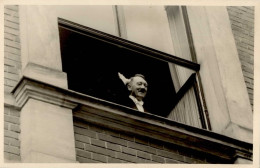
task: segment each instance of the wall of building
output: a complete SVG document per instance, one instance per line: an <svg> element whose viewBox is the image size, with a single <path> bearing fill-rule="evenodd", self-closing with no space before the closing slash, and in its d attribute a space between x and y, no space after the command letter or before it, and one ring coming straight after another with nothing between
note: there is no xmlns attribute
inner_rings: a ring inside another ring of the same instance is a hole
<svg viewBox="0 0 260 168"><path fill-rule="evenodd" d="M54 45L59 43L57 28L57 23L58 17L64 18L77 23L111 34L116 35L116 30L114 22L114 14L112 10L112 6L92 6L86 7L78 6L74 6L74 10L67 6L31 6L27 8L26 6L5 6L5 49L4 72L5 84L4 82L5 94L5 123L4 144L5 142L4 152L5 162L20 162L25 158L21 158L22 150L21 145L20 124L26 125L21 120L20 112L15 105L15 101L13 95L9 93L18 82L21 74L30 76L34 71L24 71L25 67L31 62L35 64L38 63L45 66L44 71L41 75L37 74L35 76L40 76L47 80L45 70L49 70L48 75L54 75L54 79L59 78L52 69L60 69L61 62L58 61L55 56L60 57L59 53L60 47L54 47ZM44 31L35 23L39 21L39 18L43 18L40 27L45 27ZM37 43L39 42L45 42L51 45L51 49L44 49L43 45L48 48L49 46L43 43ZM46 60L49 60L52 59L51 64L46 63ZM43 67L39 67L41 68L36 70L39 74ZM35 13L33 17L28 17L31 13ZM88 16L87 20L81 15ZM59 80L51 84L58 84ZM51 59L45 59L47 55ZM49 22L52 18L54 22ZM55 39L53 44L51 41ZM67 126L72 127L72 124ZM38 155L34 154L36 158ZM39 147L45 147L41 145Z"/></svg>
<svg viewBox="0 0 260 168"><path fill-rule="evenodd" d="M72 7L70 6L53 6L49 7L50 9L55 11L56 18L57 17L58 17L86 26L114 35L117 35L116 30L116 26L113 8L113 6L109 5L104 6L98 5L99 6L94 5L90 6L83 5L85 6L78 6L76 5Z"/></svg>
<svg viewBox="0 0 260 168"><path fill-rule="evenodd" d="M4 93L5 97L4 118L4 157L7 162L18 162L21 160L20 153L20 142L19 138L20 130L20 111L16 109L13 105L14 101L10 93L13 88L18 82L21 69L21 58L20 60L21 52L20 44L19 25L19 10L18 6L5 6L4 9Z"/></svg>
<svg viewBox="0 0 260 168"><path fill-rule="evenodd" d="M128 162L133 163L216 163L220 162L213 157L202 153L195 153L189 149L185 148L181 148L165 142L159 141L154 139L131 135L122 132L118 132L110 129L94 125L89 123L74 119L74 123L75 141L77 160L81 163L124 163Z"/></svg>
<svg viewBox="0 0 260 168"><path fill-rule="evenodd" d="M201 65L200 74L208 109L209 117L213 131L243 141L252 142L253 135L252 112L245 84L236 46L230 23L229 16L226 7L211 7L187 7L187 12L189 17L189 21L198 63Z"/></svg>
<svg viewBox="0 0 260 168"><path fill-rule="evenodd" d="M253 106L253 98L254 76L254 7L246 6L241 7L235 6L228 6L227 9L229 14L232 31L235 39L237 49L243 72L244 79L246 84L249 97L252 108Z"/></svg>
<svg viewBox="0 0 260 168"><path fill-rule="evenodd" d="M21 53L20 46L19 27L19 23L18 6L5 6L4 15L4 25L5 23L4 30L4 54L5 52L4 61L4 86L5 92L10 92L12 88L16 85L19 79L19 74L21 67L21 58L20 60Z"/></svg>
<svg viewBox="0 0 260 168"><path fill-rule="evenodd" d="M169 24L167 18L166 12L164 8L164 6L123 6L125 19L126 28L127 36L127 40L129 40L152 48L161 51L171 54L173 54L173 45L171 40Z"/></svg>
<svg viewBox="0 0 260 168"><path fill-rule="evenodd" d="M17 83L21 73L21 67L26 68L27 63L38 64L41 69L27 68L27 73L23 73L34 79L39 79L40 81L59 86L56 77L57 71L62 72L61 67L59 42L57 23L57 18L61 17L110 34L117 35L114 17L114 12L112 6L95 7L91 7L87 10L83 7L77 5L73 11L70 7L52 6L30 6L26 7L22 6L23 10L20 16L24 25L19 31L19 10L18 6L5 6L5 58L4 62L5 80L5 135L5 158L7 162L13 161L18 162L21 160L20 153L20 142L19 138L20 130L20 112L14 107L15 101L10 92ZM203 159L197 154L195 158L182 149L177 150L161 142L154 142L154 140L117 133L107 129L80 123L74 122L77 158L78 162L158 162L169 163L184 162L188 163L199 162ZM134 13L130 7L125 8L126 24L127 34L129 40L172 54L173 50L167 18L164 8L160 7L142 7ZM159 22L154 23L147 20L148 27L143 28L141 23L148 18L153 18ZM218 117L220 123L215 122L215 125L223 125L223 121L217 112L214 117ZM138 12L141 17L136 20L132 20ZM25 49L22 54L23 59L21 66L21 48ZM20 48L20 30L23 45ZM46 109L38 109L40 115ZM67 82L65 75L61 78ZM209 162L214 162L214 160L205 160ZM211 91L211 85L207 85ZM221 133L221 129L215 131ZM195 18L194 21L201 20ZM44 32L41 28L45 27ZM194 28L194 30L203 30ZM206 65L205 61L201 63ZM205 77L207 81L210 79ZM40 148L44 148L43 144ZM146 31L147 28L151 31ZM198 44L201 44L200 39Z"/></svg>

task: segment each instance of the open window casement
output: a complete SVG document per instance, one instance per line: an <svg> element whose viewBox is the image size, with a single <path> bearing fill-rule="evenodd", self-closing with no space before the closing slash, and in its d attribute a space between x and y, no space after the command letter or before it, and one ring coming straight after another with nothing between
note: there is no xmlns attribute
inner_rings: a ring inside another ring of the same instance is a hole
<svg viewBox="0 0 260 168"><path fill-rule="evenodd" d="M199 70L199 65L191 61L186 33L182 34L176 31L182 30L184 25L181 13L181 8L175 6L173 10L169 10L166 7L170 28L172 35L174 50L177 56L171 55L121 38L59 18L59 28L63 71L67 73L69 89L114 103L116 103L120 106L124 106L124 99L129 96L126 88L117 76L119 71L127 77L130 77L137 73L143 74L146 78L148 83L148 92L144 101L147 106L150 113L156 115L189 125L200 128L208 129L202 107L196 76ZM122 34L126 37L127 32L121 30ZM174 16L170 13L173 11L176 12ZM174 22L171 21L173 16Z"/></svg>

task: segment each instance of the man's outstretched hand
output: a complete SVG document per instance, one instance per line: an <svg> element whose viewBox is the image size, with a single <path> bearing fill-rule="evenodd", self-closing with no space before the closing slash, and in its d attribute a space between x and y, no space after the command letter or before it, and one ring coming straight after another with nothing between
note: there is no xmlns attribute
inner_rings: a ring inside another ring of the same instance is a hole
<svg viewBox="0 0 260 168"><path fill-rule="evenodd" d="M130 79L125 78L125 76L119 72L118 71L118 75L119 77L125 85L129 83L130 81Z"/></svg>

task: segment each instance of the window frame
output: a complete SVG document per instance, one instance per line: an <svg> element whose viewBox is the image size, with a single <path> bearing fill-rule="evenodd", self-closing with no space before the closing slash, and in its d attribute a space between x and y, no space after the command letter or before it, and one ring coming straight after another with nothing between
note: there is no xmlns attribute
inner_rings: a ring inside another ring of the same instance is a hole
<svg viewBox="0 0 260 168"><path fill-rule="evenodd" d="M207 129L207 128L204 115L202 111L200 96L198 93L198 86L196 78L196 74L200 69L200 65L191 61L160 51L132 42L122 38L99 31L89 27L85 26L66 20L67 19L58 18L58 26L61 27L77 32L85 36L88 36L120 47L121 48L125 48L132 51L148 56L155 59L170 63L172 63L179 66L187 68L191 70L195 71L195 73L191 75L182 88L177 94L178 100L176 100L175 105L178 104L178 103L188 89L193 88L195 92L195 96L198 107L199 115L202 126L203 129Z"/></svg>
<svg viewBox="0 0 260 168"><path fill-rule="evenodd" d="M199 62L197 60L196 51L194 46L192 33L191 31L189 17L186 6L165 6L165 8L167 15L172 39L175 52L176 52L190 60L195 63ZM195 94L198 105L198 109L199 107L201 112L200 116L205 120L206 129L211 130L211 126L208 111L206 102L202 83L199 71L196 71L196 78L194 84ZM180 46L179 38L184 38L185 43L184 44L182 40L182 45L185 45L186 49L181 47ZM176 73L175 78L178 84L179 79L177 74ZM186 52L184 50L190 54L183 55L181 54ZM176 68L174 68L175 74L176 72ZM183 28L181 28L177 27L179 26Z"/></svg>
<svg viewBox="0 0 260 168"><path fill-rule="evenodd" d="M141 53L150 57L157 59L175 64L195 71L199 71L200 69L200 65L196 63L183 59L173 55L169 54L138 44L106 33L93 29L89 27L85 26L66 20L67 19L58 18L58 25L62 27L62 26L73 31L75 31L90 37L95 38L114 45L134 51L138 53Z"/></svg>

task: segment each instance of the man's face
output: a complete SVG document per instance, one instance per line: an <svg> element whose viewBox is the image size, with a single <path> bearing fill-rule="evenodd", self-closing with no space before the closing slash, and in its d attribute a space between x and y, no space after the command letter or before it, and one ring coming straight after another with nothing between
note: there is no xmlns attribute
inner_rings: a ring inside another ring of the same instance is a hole
<svg viewBox="0 0 260 168"><path fill-rule="evenodd" d="M131 91L131 95L132 95L138 99L140 101L146 96L147 90L147 83L142 77L136 76L137 77L133 77L133 78L129 85L129 90Z"/></svg>

